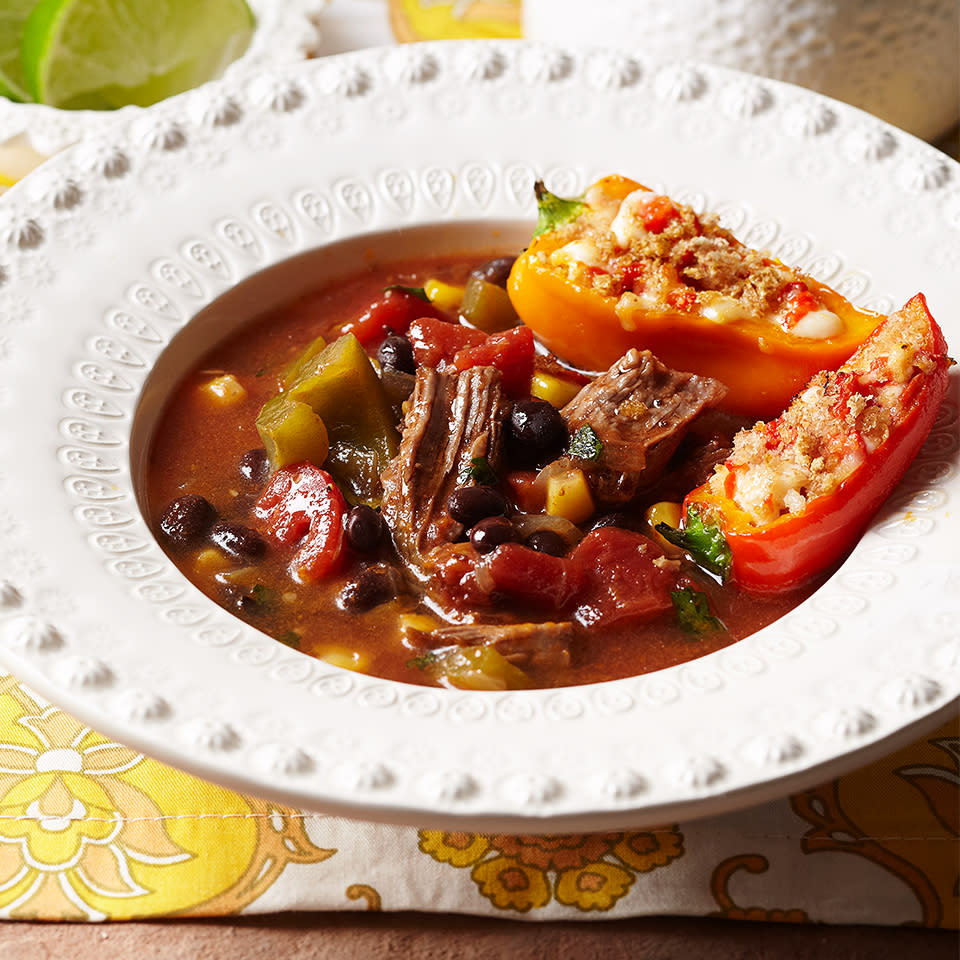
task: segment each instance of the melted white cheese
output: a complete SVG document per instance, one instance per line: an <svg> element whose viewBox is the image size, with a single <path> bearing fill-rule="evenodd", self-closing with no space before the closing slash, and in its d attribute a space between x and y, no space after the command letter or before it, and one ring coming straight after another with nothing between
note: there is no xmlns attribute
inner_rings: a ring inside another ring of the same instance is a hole
<svg viewBox="0 0 960 960"><path fill-rule="evenodd" d="M632 292L625 292L619 297L615 309L615 313L623 329L629 332L637 331L637 323L635 318L638 313L661 312L663 305L660 298L655 291L645 291L638 295Z"/></svg>
<svg viewBox="0 0 960 960"><path fill-rule="evenodd" d="M643 211L655 200L661 198L661 195L648 190L635 190L624 198L616 215L610 225L610 230L618 247L625 249L629 247L632 239L644 237L648 232L645 227L642 218Z"/></svg>
<svg viewBox="0 0 960 960"><path fill-rule="evenodd" d="M831 311L824 309L812 310L805 315L788 331L795 336L810 339L826 339L841 333L843 329L843 323L839 317Z"/></svg>
<svg viewBox="0 0 960 960"><path fill-rule="evenodd" d="M705 318L721 324L731 323L748 318L749 314L742 304L733 298L721 295L713 295L701 309L701 313Z"/></svg>
<svg viewBox="0 0 960 960"><path fill-rule="evenodd" d="M585 239L579 239L571 242L553 251L550 256L550 262L555 265L568 266L572 264L581 264L588 267L604 268L604 264L599 251L593 243Z"/></svg>

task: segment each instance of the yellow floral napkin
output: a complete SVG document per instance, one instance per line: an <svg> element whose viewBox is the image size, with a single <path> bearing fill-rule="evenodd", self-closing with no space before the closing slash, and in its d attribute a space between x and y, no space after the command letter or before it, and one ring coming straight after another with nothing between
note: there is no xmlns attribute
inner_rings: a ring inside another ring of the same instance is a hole
<svg viewBox="0 0 960 960"><path fill-rule="evenodd" d="M16 919L89 920L208 916L289 910L421 910L548 919L575 919L667 914L807 922L910 924L956 928L960 805L960 729L955 721L884 759L809 791L744 812L646 830L540 836L418 830L305 813L206 783L108 740L8 677L0 675L0 917Z"/></svg>

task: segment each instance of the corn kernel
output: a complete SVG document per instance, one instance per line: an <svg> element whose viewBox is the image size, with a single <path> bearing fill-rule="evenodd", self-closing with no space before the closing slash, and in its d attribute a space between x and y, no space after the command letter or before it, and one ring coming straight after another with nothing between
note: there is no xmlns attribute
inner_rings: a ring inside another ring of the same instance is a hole
<svg viewBox="0 0 960 960"><path fill-rule="evenodd" d="M531 384L531 396L547 401L559 409L566 405L582 389L579 385L571 381L543 372L534 372Z"/></svg>
<svg viewBox="0 0 960 960"><path fill-rule="evenodd" d="M670 556L682 554L682 550L667 541L656 529L657 523L664 523L673 528L678 528L681 522L682 512L682 507L680 503L665 501L659 501L648 507L645 513L645 519L651 530L651 535L655 542Z"/></svg>
<svg viewBox="0 0 960 960"><path fill-rule="evenodd" d="M209 547L202 550L195 556L193 564L195 573L199 576L210 576L231 568L233 564L222 552L215 548Z"/></svg>
<svg viewBox="0 0 960 960"><path fill-rule="evenodd" d="M464 287L450 284L434 279L429 279L424 285L424 292L431 303L441 310L457 310L460 306L464 293Z"/></svg>
<svg viewBox="0 0 960 960"><path fill-rule="evenodd" d="M341 668L358 672L366 672L370 664L369 656L359 651L342 648L327 648L318 653L319 658L330 664Z"/></svg>
<svg viewBox="0 0 960 960"><path fill-rule="evenodd" d="M652 527L659 523L664 523L675 528L680 526L682 511L682 505L676 502L666 501L658 501L646 509L645 518Z"/></svg>
<svg viewBox="0 0 960 960"><path fill-rule="evenodd" d="M586 477L582 470L572 468L572 470L552 476L547 480L546 501L546 514L563 517L575 524L582 523L593 514L595 507Z"/></svg>
<svg viewBox="0 0 960 960"><path fill-rule="evenodd" d="M247 396L246 390L233 374L224 374L214 378L201 386L201 388L210 400L221 406L229 406L242 402Z"/></svg>

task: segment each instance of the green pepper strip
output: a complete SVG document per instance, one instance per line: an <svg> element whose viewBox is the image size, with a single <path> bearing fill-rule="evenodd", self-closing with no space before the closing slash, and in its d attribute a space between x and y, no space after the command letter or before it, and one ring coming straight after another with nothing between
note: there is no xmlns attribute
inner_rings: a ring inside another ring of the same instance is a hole
<svg viewBox="0 0 960 960"><path fill-rule="evenodd" d="M345 334L314 355L304 357L293 365L296 374L285 390L267 402L258 418L258 425L269 420L275 406L297 401L308 404L324 423L329 439L329 451L323 466L334 476L349 501L378 506L382 493L379 474L398 451L399 437L394 415L379 378L359 340L353 334Z"/></svg>

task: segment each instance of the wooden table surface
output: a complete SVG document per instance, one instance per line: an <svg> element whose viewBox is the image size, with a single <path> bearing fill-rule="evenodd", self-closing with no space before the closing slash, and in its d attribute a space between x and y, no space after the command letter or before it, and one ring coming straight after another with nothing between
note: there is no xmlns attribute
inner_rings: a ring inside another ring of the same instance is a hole
<svg viewBox="0 0 960 960"><path fill-rule="evenodd" d="M954 931L933 931L916 928L771 924L671 917L660 917L590 923L525 922L455 916L351 913L309 914L292 913L230 920L141 922L110 924L49 924L18 922L0 923L0 955L3 960L129 960L140 957L152 960L214 960L237 957L247 960L455 960L529 960L579 958L594 960L890 960L955 960L960 953L960 935Z"/></svg>

